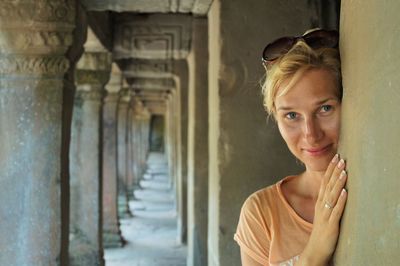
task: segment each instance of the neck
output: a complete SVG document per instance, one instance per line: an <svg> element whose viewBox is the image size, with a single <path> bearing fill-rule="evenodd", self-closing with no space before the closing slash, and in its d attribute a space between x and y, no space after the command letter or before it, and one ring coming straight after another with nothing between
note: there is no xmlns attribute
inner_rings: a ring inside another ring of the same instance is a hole
<svg viewBox="0 0 400 266"><path fill-rule="evenodd" d="M301 174L303 180L303 184L308 188L309 197L313 198L313 200L317 200L320 187L325 171L315 171L307 169L306 170L306 171Z"/></svg>

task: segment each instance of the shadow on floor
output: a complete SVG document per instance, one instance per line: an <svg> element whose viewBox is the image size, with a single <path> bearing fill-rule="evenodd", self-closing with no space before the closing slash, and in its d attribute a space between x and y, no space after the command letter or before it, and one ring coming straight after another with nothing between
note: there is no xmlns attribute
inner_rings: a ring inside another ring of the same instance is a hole
<svg viewBox="0 0 400 266"><path fill-rule="evenodd" d="M121 219L121 229L123 237L127 242L123 248L105 249L105 256L106 266L186 266L186 261L187 251L186 247L177 243L177 234L176 211L174 205L174 201L173 192L170 187L170 182L165 157L161 154L152 153L149 157L148 162L148 168L141 183L141 189L134 191L135 199L129 202L130 209L133 214L133 218Z"/></svg>

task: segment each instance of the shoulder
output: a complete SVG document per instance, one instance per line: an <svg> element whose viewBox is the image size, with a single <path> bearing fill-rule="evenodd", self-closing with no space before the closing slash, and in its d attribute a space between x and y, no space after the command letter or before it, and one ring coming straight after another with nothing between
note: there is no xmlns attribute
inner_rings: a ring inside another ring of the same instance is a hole
<svg viewBox="0 0 400 266"><path fill-rule="evenodd" d="M275 201L274 200L278 194L278 190L277 185L278 187L279 182L277 183L269 186L265 188L259 190L251 194L245 201L242 208L257 208L269 206L271 203L271 201Z"/></svg>
<svg viewBox="0 0 400 266"><path fill-rule="evenodd" d="M242 206L241 211L241 218L244 219L256 221L262 225L262 227L269 227L266 225L270 224L271 219L275 212L276 206L276 202L278 198L278 190L277 186L278 183L259 190L253 193L247 198Z"/></svg>

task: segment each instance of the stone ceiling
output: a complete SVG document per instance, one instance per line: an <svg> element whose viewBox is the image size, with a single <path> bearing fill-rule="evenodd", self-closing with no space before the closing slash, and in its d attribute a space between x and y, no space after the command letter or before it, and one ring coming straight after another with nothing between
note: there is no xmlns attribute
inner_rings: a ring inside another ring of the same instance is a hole
<svg viewBox="0 0 400 266"><path fill-rule="evenodd" d="M165 101L164 94L175 88L173 64L173 60L177 60L186 58L190 50L192 31L191 27L193 15L205 17L213 0L82 0L83 6L95 16L94 30L99 39L103 36L113 36L102 39L102 43L110 44L107 48L111 50L114 59L120 68L131 89L137 93L144 90L152 95L142 95L143 101L153 105L157 105L157 96L160 100ZM106 25L96 25L101 21L108 21Z"/></svg>
<svg viewBox="0 0 400 266"><path fill-rule="evenodd" d="M197 15L206 15L213 0L82 0L83 5L90 11L106 11L123 12L146 13L191 13Z"/></svg>

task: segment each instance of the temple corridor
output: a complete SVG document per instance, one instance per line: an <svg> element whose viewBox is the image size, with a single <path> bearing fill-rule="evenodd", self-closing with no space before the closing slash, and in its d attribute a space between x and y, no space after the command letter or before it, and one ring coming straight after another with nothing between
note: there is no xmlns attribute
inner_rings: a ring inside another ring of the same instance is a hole
<svg viewBox="0 0 400 266"><path fill-rule="evenodd" d="M135 196L129 203L131 212L134 213L134 217L126 217L121 219L121 233L126 242L123 248L105 249L105 264L108 266L137 266L152 265L175 266L182 266L186 265L187 248L185 245L177 244L177 226L175 221L178 216L174 207L174 197L171 185L171 180L168 175L166 158L164 154L160 153L151 153L148 158L146 170L144 177L140 183L140 187L133 191Z"/></svg>

